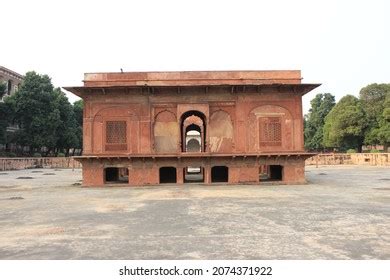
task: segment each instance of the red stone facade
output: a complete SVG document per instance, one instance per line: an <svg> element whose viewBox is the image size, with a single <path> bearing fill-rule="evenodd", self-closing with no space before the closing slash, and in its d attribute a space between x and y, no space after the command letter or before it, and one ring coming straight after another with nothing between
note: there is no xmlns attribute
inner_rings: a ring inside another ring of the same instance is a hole
<svg viewBox="0 0 390 280"><path fill-rule="evenodd" d="M284 183L304 183L304 160L313 155L304 152L302 104L302 96L319 85L317 84L303 84L300 71L214 71L210 72L152 72L130 73L99 73L85 74L84 87L68 87L67 89L84 99L84 139L83 156L77 158L83 164L83 183L88 186L102 186L107 184L122 183L133 185L155 185L161 183L205 183L224 182L228 184L260 184L264 181L278 181Z"/></svg>

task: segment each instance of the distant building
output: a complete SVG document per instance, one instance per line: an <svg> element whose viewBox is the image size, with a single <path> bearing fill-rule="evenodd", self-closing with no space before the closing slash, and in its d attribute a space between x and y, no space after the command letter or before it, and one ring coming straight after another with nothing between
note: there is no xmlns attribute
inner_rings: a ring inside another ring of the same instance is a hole
<svg viewBox="0 0 390 280"><path fill-rule="evenodd" d="M0 66L0 83L6 83L7 89L6 87L6 92L1 100L1 101L6 97L12 95L19 87L24 77L20 74L13 71L2 66Z"/></svg>
<svg viewBox="0 0 390 280"><path fill-rule="evenodd" d="M0 83L4 83L6 84L6 88L5 93L1 99L0 97L0 102L3 102L5 98L13 94L17 91L21 84L24 78L24 76L7 68L0 65ZM18 125L12 125L7 128L7 132L14 132L18 129Z"/></svg>

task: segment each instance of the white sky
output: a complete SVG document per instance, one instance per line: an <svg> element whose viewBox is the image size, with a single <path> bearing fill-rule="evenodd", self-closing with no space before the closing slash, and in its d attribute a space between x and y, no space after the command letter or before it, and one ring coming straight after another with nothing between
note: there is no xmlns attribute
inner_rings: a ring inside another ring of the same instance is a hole
<svg viewBox="0 0 390 280"><path fill-rule="evenodd" d="M84 72L128 71L232 70L268 70L301 69L305 83L322 83L322 87L304 96L304 112L308 110L310 100L319 92L332 92L338 101L345 94L358 95L360 88L370 83L390 82L390 0L345 1L341 0L291 0L253 1L247 0L225 1L211 0L162 0L158 1L144 0L122 1L118 0L100 1L65 0L61 1L25 0L1 0L0 13L2 37L0 43L0 64L22 74L30 70L49 75L55 86L81 86ZM78 98L70 93L69 97L72 102Z"/></svg>

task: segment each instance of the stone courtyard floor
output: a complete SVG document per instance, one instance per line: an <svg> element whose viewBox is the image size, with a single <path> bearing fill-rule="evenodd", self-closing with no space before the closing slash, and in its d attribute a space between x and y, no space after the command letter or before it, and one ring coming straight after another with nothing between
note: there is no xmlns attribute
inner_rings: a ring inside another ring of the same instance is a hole
<svg viewBox="0 0 390 280"><path fill-rule="evenodd" d="M81 170L33 169L29 170L0 172L0 259L390 259L390 168L366 166L310 166L305 169L309 184L289 186L282 185L232 186L215 185L205 186L200 185L137 187L85 188L80 187Z"/></svg>

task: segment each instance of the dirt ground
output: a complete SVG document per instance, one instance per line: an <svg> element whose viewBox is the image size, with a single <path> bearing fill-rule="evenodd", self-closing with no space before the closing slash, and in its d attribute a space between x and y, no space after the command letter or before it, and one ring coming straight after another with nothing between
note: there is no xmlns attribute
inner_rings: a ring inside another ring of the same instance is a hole
<svg viewBox="0 0 390 280"><path fill-rule="evenodd" d="M218 185L204 186L200 185L133 187L85 188L80 186L81 170L33 169L29 170L0 172L0 259L390 259L390 168L366 166L310 166L306 168L307 185L282 185L230 186Z"/></svg>

